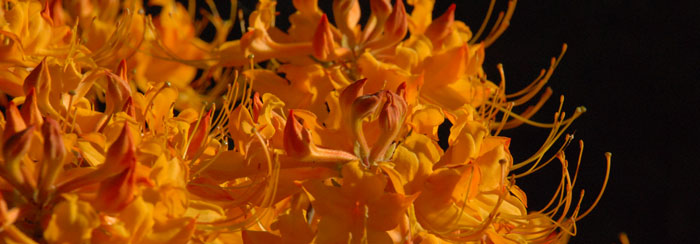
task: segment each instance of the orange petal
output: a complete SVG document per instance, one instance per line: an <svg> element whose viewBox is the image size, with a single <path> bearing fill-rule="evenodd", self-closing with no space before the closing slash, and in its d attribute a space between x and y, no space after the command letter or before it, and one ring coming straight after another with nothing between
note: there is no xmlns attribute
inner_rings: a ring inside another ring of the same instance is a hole
<svg viewBox="0 0 700 244"><path fill-rule="evenodd" d="M305 217L301 210L292 210L287 214L285 214L278 216L276 224L279 229L281 235L283 239L289 240L293 243L303 244L306 243L311 243L315 235L313 231L309 226Z"/></svg>
<svg viewBox="0 0 700 244"><path fill-rule="evenodd" d="M136 158L135 157L135 148L133 140L133 136L128 124L130 122L125 122L118 137L110 146L107 152L104 163L96 170L90 173L71 180L60 186L57 190L59 192L68 192L72 190L96 183L105 179L124 174L124 171L134 166Z"/></svg>
<svg viewBox="0 0 700 244"><path fill-rule="evenodd" d="M409 196L393 193L386 193L375 201L369 203L369 209L368 228L379 231L387 231L396 227L403 219L407 214L406 210L418 196L418 193Z"/></svg>
<svg viewBox="0 0 700 244"><path fill-rule="evenodd" d="M191 158L201 149L204 144L208 142L209 131L210 129L212 109L210 109L202 118L200 121L193 123L193 127L190 127L190 131L188 134L192 135L191 140L186 152L187 158ZM195 130L194 125L197 123L199 123L198 127ZM192 133L194 129L194 134Z"/></svg>
<svg viewBox="0 0 700 244"><path fill-rule="evenodd" d="M299 122L294 114L294 110L290 110L284 130L284 148L288 156L296 157L299 161L331 162L345 162L357 159L354 155L343 151L323 148L319 147L314 144L313 139L310 132L305 128Z"/></svg>
<svg viewBox="0 0 700 244"><path fill-rule="evenodd" d="M427 27L431 24L433 8L435 4L435 0L409 0L407 4L413 5L413 10L411 13L411 20L409 23L409 27L412 34L416 35L424 33Z"/></svg>
<svg viewBox="0 0 700 244"><path fill-rule="evenodd" d="M191 218L178 218L174 219L170 219L167 221L161 223L157 222L153 227L153 231L148 235L147 235L145 243L161 243L165 244L170 243L186 243L190 242L193 235L195 231L196 223L195 219Z"/></svg>
<svg viewBox="0 0 700 244"><path fill-rule="evenodd" d="M447 11L442 15L438 18L434 20L426 30L424 34L433 42L433 46L437 49L439 49L443 39L447 36L452 33L452 26L454 22L454 17L456 6L455 4L451 4Z"/></svg>
<svg viewBox="0 0 700 244"><path fill-rule="evenodd" d="M253 96L253 104L252 102L253 108L253 121L258 121L258 118L260 114L263 104L262 100L260 98L260 93L256 92L255 92Z"/></svg>
<svg viewBox="0 0 700 244"><path fill-rule="evenodd" d="M115 176L106 179L101 182L97 193L97 197L92 203L95 208L100 211L111 213L119 212L126 207L134 200L135 182L135 175L136 163L135 158L129 160L132 166L123 170L123 171Z"/></svg>
<svg viewBox="0 0 700 244"><path fill-rule="evenodd" d="M251 231L243 230L242 233L243 244L271 244L282 243L282 241L281 237L265 231Z"/></svg>

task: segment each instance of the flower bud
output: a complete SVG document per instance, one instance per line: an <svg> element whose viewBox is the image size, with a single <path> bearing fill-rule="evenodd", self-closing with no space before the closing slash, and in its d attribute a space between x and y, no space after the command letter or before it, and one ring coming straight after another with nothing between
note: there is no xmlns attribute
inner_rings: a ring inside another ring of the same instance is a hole
<svg viewBox="0 0 700 244"><path fill-rule="evenodd" d="M120 112L124 105L126 101L131 95L131 88L129 84L125 79L110 72L106 72L108 80L107 84L106 95L105 93L106 103L105 114L110 114Z"/></svg>
<svg viewBox="0 0 700 244"><path fill-rule="evenodd" d="M396 5L391 13L388 17L384 23L378 23L383 25L383 36L380 38L372 40L368 43L366 47L372 49L378 49L391 46L403 40L407 32L408 27L408 23L404 5L402 0L397 0Z"/></svg>
<svg viewBox="0 0 700 244"><path fill-rule="evenodd" d="M61 134L61 130L57 122L48 117L42 127L42 132L44 139L44 157L41 172L41 189L45 191L51 187L55 181L63 166L63 162L66 152L64 142Z"/></svg>
<svg viewBox="0 0 700 244"><path fill-rule="evenodd" d="M357 35L359 31L358 21L359 22L361 15L360 5L357 0L335 0L333 3L333 12L335 19L335 23L343 34L348 38L349 43L351 46L357 44Z"/></svg>
<svg viewBox="0 0 700 244"><path fill-rule="evenodd" d="M363 94L364 87L368 79L364 78L356 81L345 88L341 93L339 98L339 102L341 107L341 111L350 111L350 110L355 99Z"/></svg>
<svg viewBox="0 0 700 244"><path fill-rule="evenodd" d="M312 41L313 53L314 57L320 60L327 60L332 57L335 49L335 43L326 14L323 14L317 28Z"/></svg>
<svg viewBox="0 0 700 244"><path fill-rule="evenodd" d="M19 111L14 103L15 102L10 102L7 107L5 112L6 122L2 138L3 146L11 136L27 128L27 126Z"/></svg>
<svg viewBox="0 0 700 244"><path fill-rule="evenodd" d="M25 79L24 82L23 87L25 94L29 94L31 89L35 89L37 102L38 109L43 113L57 118L61 116L55 110L51 104L49 100L49 95L51 91L51 86L52 82L47 63L46 62L46 58L44 58L30 73Z"/></svg>
<svg viewBox="0 0 700 244"><path fill-rule="evenodd" d="M400 96L392 92L385 92L387 100L384 104L378 119L382 130L382 133L379 139L372 148L370 156L370 161L374 161L383 157L386 151L392 143L400 131L404 123L407 106L403 98Z"/></svg>
<svg viewBox="0 0 700 244"><path fill-rule="evenodd" d="M350 117L350 126L356 141L359 143L360 149L360 155L365 165L369 165L369 147L366 139L364 135L363 126L363 119L375 112L378 106L381 101L380 95L367 95L356 98L352 105Z"/></svg>
<svg viewBox="0 0 700 244"><path fill-rule="evenodd" d="M25 101L20 111L22 117L27 124L40 126L43 122L42 116L37 104L36 93L34 88L32 86L26 96Z"/></svg>
<svg viewBox="0 0 700 244"><path fill-rule="evenodd" d="M20 164L22 159L30 148L32 138L35 127L33 125L9 137L5 142L2 149L3 157L5 161L4 169L6 176L4 176L7 180L14 184L24 184L24 178Z"/></svg>

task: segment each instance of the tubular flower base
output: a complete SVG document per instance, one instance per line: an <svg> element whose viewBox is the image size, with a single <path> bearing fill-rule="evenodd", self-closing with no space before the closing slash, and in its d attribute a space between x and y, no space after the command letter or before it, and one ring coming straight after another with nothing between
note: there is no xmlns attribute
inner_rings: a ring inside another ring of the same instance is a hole
<svg viewBox="0 0 700 244"><path fill-rule="evenodd" d="M562 57L555 58L532 84L514 94L506 94L502 66L498 84L488 80L482 66L487 49L507 28L517 1L511 0L489 33L483 25L476 33L455 17L455 5L433 20L432 1L370 0L370 10L361 9L357 0L333 0L332 19L321 11L316 0L293 0L296 12L289 17L289 30L276 28L276 1L261 0L247 17L234 0L225 20L211 0L206 9L173 1L3 0L0 9L0 149L0 243L550 243L565 242L577 232L576 224L600 201L610 170L610 154L606 154L607 170L601 192L590 207L583 207L574 189L582 153L578 154L573 175L564 152L574 138L565 131L586 110L582 106L567 114L563 111L563 97L551 124L529 120L553 93L545 86ZM554 162L562 166L558 188L544 209L528 209L527 194L516 185L516 181ZM531 157L516 163L509 151L511 138L499 136L500 132L524 124L550 129L548 138ZM210 42L199 38L208 24L216 29ZM244 35L238 40L227 40L232 28L241 26ZM448 135L438 135L437 128L447 119L452 125ZM144 5L161 7L157 15L146 14ZM364 10L369 14L366 23L359 23ZM446 150L437 145L438 140L448 141Z"/></svg>

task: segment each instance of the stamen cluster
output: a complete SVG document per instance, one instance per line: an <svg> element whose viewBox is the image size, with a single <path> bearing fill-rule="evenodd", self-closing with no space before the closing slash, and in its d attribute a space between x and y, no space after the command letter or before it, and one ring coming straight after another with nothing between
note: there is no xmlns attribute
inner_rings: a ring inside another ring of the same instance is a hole
<svg viewBox="0 0 700 244"><path fill-rule="evenodd" d="M488 243L542 243L565 242L576 233L576 222L592 211L603 191L586 211L581 208L582 191L576 202L573 191L582 154L578 154L576 170L572 176L564 151L574 138L564 132L586 109L580 106L568 117L563 110L563 97L551 124L529 120L553 93L545 86L562 57L552 58L551 66L523 90L506 95L504 72L499 64L500 83L489 81L482 67L486 50L507 29L517 1L511 0L488 34L484 33L494 2L477 34L455 17L455 4L439 17L432 18L433 0L371 0L367 23L359 23L363 13L357 0L333 0L333 21L319 9L317 0L292 0L297 12L288 17L292 27L286 30L275 27L277 1L259 0L256 9L246 16L233 0L228 20L221 17L214 1L207 0L208 10L170 0L133 1L71 0L2 0L0 7L0 213L0 242L5 243ZM561 181L550 202L541 210L528 209L527 195L515 182L553 162L561 164ZM541 148L529 158L516 163L509 150L511 140L527 140L500 136L500 131L524 124L551 129ZM216 29L210 42L199 38L207 25ZM541 93L539 101L518 113L512 111ZM438 135L437 130L447 119L452 125L448 135ZM241 26L241 39L227 39L233 28ZM146 14L144 4L161 7L159 14ZM440 139L449 142L446 150L437 145ZM606 155L609 174L611 156Z"/></svg>

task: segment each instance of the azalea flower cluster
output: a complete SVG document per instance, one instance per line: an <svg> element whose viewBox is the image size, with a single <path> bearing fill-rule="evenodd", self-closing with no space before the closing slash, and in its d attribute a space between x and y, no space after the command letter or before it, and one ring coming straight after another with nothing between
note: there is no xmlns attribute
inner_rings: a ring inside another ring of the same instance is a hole
<svg viewBox="0 0 700 244"><path fill-rule="evenodd" d="M482 67L486 49L506 30L517 1L511 0L488 34L484 23L476 33L455 17L455 5L433 19L433 0L371 0L367 23L359 23L363 12L357 0L333 0L333 21L319 9L317 0L292 0L297 12L288 17L292 27L286 30L275 27L276 1L260 0L255 10L245 15L233 0L229 19L223 19L213 1L206 1L209 10L197 9L193 0L186 6L172 0L151 0L144 4L163 8L158 14L145 14L143 1L53 0L2 0L0 14L0 103L3 112L0 117L0 243L438 243L449 242L502 243L542 243L563 242L576 233L576 222L589 213L601 196L585 211L573 190L577 174L569 173L569 162L563 152L574 139L564 131L586 110L581 106L567 116L561 106L550 124L529 120L553 93L545 85L562 57L555 58L533 83L519 92L506 94L502 66L498 84L488 79ZM562 165L560 183L550 202L542 209L529 209L526 194L514 182L552 162ZM509 151L510 138L499 136L500 132L524 124L551 129L548 137L534 156L516 163ZM448 137L441 138L436 130L447 119L452 125ZM207 24L216 30L211 41L199 39ZM540 94L540 99L519 113L511 112ZM239 40L226 39L239 26L244 33ZM444 151L437 143L445 139L450 146ZM487 20L495 7L492 1Z"/></svg>

